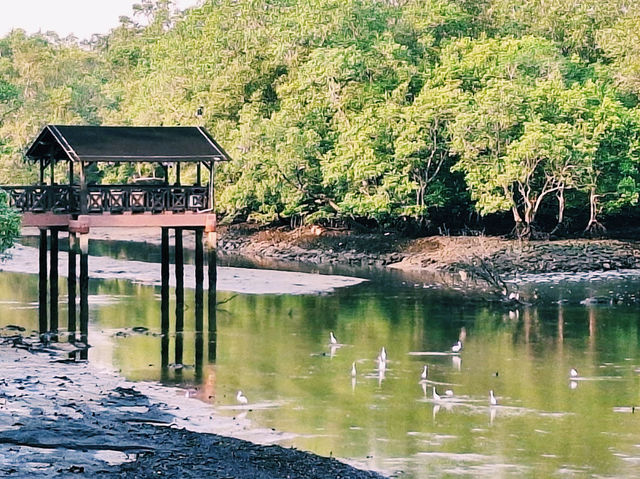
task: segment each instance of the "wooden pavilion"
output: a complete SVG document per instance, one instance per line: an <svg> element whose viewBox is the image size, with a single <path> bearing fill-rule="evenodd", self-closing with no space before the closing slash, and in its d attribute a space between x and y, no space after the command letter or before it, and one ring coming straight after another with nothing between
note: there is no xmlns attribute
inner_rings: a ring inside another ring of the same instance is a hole
<svg viewBox="0 0 640 479"><path fill-rule="evenodd" d="M215 326L216 245L214 203L214 171L216 162L230 159L223 148L201 127L139 127L47 125L26 152L26 159L39 165L39 184L29 186L2 186L9 196L9 204L23 213L22 225L40 228L40 332L58 333L58 232L67 231L69 235L69 272L68 276L69 306L68 329L73 339L76 329L76 255L80 254L80 333L86 338L88 318L88 234L92 227L159 227L162 232L162 328L168 330L169 278L169 229L174 229L176 284L176 331L182 331L184 306L183 271L183 230L195 231L196 257L196 328L202 330L203 307L204 247L203 234L207 233L207 250L209 285L209 329ZM164 174L151 182L124 184L94 184L89 179L92 166L98 163L116 164L141 162L152 164ZM187 185L182 183L181 170L185 164L195 165L195 183ZM60 184L60 164L66 164L68 173L66 184ZM174 169L172 185L169 180L169 167ZM47 315L47 288L49 295L49 315ZM49 266L46 260L49 244Z"/></svg>

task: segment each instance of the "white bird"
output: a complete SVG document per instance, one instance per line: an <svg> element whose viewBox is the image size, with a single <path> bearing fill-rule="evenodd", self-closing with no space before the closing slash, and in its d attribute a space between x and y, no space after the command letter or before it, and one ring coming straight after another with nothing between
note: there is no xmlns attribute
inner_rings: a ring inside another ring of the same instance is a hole
<svg viewBox="0 0 640 479"><path fill-rule="evenodd" d="M433 399L437 401L439 401L441 398L441 396L437 393L436 388L434 385L433 390Z"/></svg>
<svg viewBox="0 0 640 479"><path fill-rule="evenodd" d="M570 377L574 378L579 376L577 369L573 368L571 368L569 373Z"/></svg>
<svg viewBox="0 0 640 479"><path fill-rule="evenodd" d="M445 395L449 397L453 397L454 394L452 390L451 389L447 389L445 392Z"/></svg>
<svg viewBox="0 0 640 479"><path fill-rule="evenodd" d="M335 336L332 330L330 333L330 344L334 344L332 345L338 344L337 338Z"/></svg>
<svg viewBox="0 0 640 479"><path fill-rule="evenodd" d="M427 379L428 375L428 365L424 365L423 370L421 374L421 378L423 381Z"/></svg>
<svg viewBox="0 0 640 479"><path fill-rule="evenodd" d="M493 390L490 390L490 394L489 401L491 406L494 406L498 404L497 398L495 397L494 392Z"/></svg>
<svg viewBox="0 0 640 479"><path fill-rule="evenodd" d="M462 347L462 343L459 339L452 347L451 350L453 353L457 353L461 351Z"/></svg>
<svg viewBox="0 0 640 479"><path fill-rule="evenodd" d="M353 361L351 371L351 375L352 377L356 377L357 376L356 363L354 362Z"/></svg>
<svg viewBox="0 0 640 479"><path fill-rule="evenodd" d="M379 357L383 362L386 362L387 358L387 355L385 347L383 346L381 349L381 351Z"/></svg>
<svg viewBox="0 0 640 479"><path fill-rule="evenodd" d="M246 396L245 397L241 390L240 389L237 393L236 398L237 402L244 405L248 403L248 400Z"/></svg>
<svg viewBox="0 0 640 479"><path fill-rule="evenodd" d="M378 364L378 368L381 372L382 371L386 370L386 361L380 356L378 356L377 360Z"/></svg>

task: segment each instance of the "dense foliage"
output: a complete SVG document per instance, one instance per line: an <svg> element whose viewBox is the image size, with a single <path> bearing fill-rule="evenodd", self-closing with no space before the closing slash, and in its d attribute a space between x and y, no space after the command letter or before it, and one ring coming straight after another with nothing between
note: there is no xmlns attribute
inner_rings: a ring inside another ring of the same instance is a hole
<svg viewBox="0 0 640 479"><path fill-rule="evenodd" d="M508 213L520 235L539 229L601 230L603 219L636 212L640 190L640 41L640 6L628 0L286 0L207 0L199 7L178 13L168 0L142 0L133 19L122 17L119 28L84 45L49 34L28 36L18 29L0 40L0 182L33 181L34 173L20 162L22 149L45 123L168 125L203 123L234 158L217 169L217 209L228 218L303 221L357 220L379 225L408 225L415 228L468 226L473 210L482 215ZM154 172L123 168L101 172L105 182Z"/></svg>

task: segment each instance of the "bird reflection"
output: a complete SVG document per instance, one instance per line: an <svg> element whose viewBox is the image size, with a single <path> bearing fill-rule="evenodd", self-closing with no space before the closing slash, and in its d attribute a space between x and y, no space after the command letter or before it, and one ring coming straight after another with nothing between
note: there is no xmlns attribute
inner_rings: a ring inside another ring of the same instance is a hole
<svg viewBox="0 0 640 479"><path fill-rule="evenodd" d="M578 385L578 382L576 381L570 381L569 386L571 390L573 390L577 389Z"/></svg>
<svg viewBox="0 0 640 479"><path fill-rule="evenodd" d="M490 424L493 425L493 423L496 417L497 413L497 408L493 407L490 407Z"/></svg>
<svg viewBox="0 0 640 479"><path fill-rule="evenodd" d="M427 386L426 382L421 382L420 384L423 392L423 395L426 399L427 395Z"/></svg>
<svg viewBox="0 0 640 479"><path fill-rule="evenodd" d="M335 344L331 344L329 347L329 354L330 358L332 358L334 357L336 352L339 347L339 346Z"/></svg>
<svg viewBox="0 0 640 479"><path fill-rule="evenodd" d="M455 356L451 356L453 366L457 371L461 371L461 366L462 360L460 356L453 355Z"/></svg>

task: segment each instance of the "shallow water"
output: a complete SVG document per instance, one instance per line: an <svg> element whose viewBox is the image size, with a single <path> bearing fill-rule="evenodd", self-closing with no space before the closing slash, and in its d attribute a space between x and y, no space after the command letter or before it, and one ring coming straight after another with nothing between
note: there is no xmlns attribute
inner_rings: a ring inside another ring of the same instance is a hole
<svg viewBox="0 0 640 479"><path fill-rule="evenodd" d="M575 283L556 281L537 286L546 300L538 306L509 311L500 307L456 298L409 281L404 285L397 274L374 276L370 282L325 295L238 295L218 308L216 343L194 333L193 304L187 304L182 342L173 333L166 348L170 365L162 367L159 289L117 280L91 281L89 360L119 370L127 379L159 381L175 385L211 404L219 415L240 417L256 428L272 428L290 433L282 444L337 457L399 477L632 477L640 472L640 413L631 408L640 402L639 306L614 304L619 293L634 297L640 289L640 281L625 278ZM37 326L37 278L32 275L0 273L0 325L15 324L34 330ZM429 379L437 383L439 393L452 388L454 398L432 401L432 383L419 383L423 364L429 364ZM465 347L459 357L448 353L463 327L466 331ZM385 345L389 359L383 375L377 366L376 356ZM176 343L182 343L184 368L174 366ZM614 298L613 304L579 304L585 298ZM235 397L240 388L249 399L249 406L237 407ZM332 350L328 343L331 330L344 345ZM489 407L488 390L495 389L500 405ZM576 367L580 376L573 385L569 380L569 368ZM356 362L357 376L351 379L351 363ZM148 332L132 332L134 326L148 327ZM219 293L218 300L230 299L231 293ZM570 299L564 304L553 303L553 299ZM61 323L67 312L61 304Z"/></svg>

